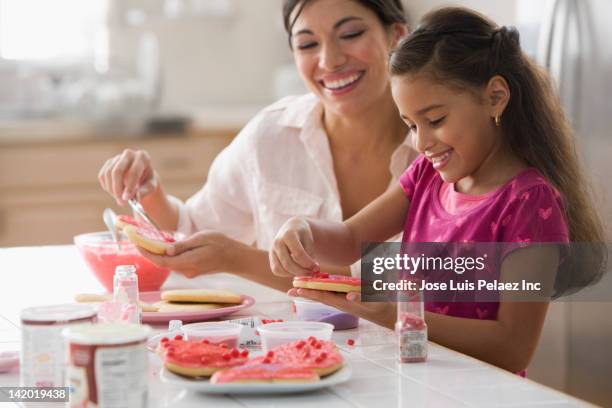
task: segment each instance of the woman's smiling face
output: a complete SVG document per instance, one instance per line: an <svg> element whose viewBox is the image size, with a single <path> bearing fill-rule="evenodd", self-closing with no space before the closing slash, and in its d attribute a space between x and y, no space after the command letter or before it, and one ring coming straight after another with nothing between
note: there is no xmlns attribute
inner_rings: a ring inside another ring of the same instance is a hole
<svg viewBox="0 0 612 408"><path fill-rule="evenodd" d="M296 65L301 77L309 89L320 98L325 108L341 115L355 115L371 107L389 91L389 79L387 67L388 55L394 45L407 30L404 25L395 24L386 30L374 12L352 0L314 0L307 3L292 27L291 34L291 44ZM296 7L295 14L300 7Z"/></svg>

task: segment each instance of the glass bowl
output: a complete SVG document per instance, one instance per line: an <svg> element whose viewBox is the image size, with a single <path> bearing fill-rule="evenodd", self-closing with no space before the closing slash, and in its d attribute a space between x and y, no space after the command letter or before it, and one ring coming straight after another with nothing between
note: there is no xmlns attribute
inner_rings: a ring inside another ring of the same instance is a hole
<svg viewBox="0 0 612 408"><path fill-rule="evenodd" d="M110 232L106 231L81 234L74 237L74 242L88 267L97 279L109 293L113 293L113 280L115 269L118 265L135 265L137 270L139 291L143 292L152 291L158 291L170 274L170 269L157 266L142 256L135 245L126 240L121 240L119 250L112 239Z"/></svg>

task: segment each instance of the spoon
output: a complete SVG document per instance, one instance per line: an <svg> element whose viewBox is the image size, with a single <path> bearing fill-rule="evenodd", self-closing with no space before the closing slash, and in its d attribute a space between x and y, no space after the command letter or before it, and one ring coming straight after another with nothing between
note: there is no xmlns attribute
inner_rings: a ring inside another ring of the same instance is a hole
<svg viewBox="0 0 612 408"><path fill-rule="evenodd" d="M117 232L115 226L117 216L113 210L109 208L105 208L103 212L103 220L106 226L110 232L113 240L117 246L117 250L120 251L121 249Z"/></svg>

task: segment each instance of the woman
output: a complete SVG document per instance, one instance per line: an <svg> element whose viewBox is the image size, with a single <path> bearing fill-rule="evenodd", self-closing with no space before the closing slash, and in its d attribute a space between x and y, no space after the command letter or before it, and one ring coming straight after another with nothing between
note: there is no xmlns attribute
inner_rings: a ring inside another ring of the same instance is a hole
<svg viewBox="0 0 612 408"><path fill-rule="evenodd" d="M205 186L184 204L166 194L146 152L127 150L106 162L99 173L100 184L122 205L130 198L138 197L146 210L162 228L192 234L169 250L165 256L145 255L154 262L190 277L223 270L281 290L291 288L291 280L274 276L269 267L267 252L277 231L294 214L338 221L349 218L395 183L400 175L416 156L407 137L407 128L399 116L391 96L387 65L388 54L408 31L400 0L285 0L283 6L284 20L297 69L312 94L283 99L266 108L250 121L235 139L214 161Z"/></svg>

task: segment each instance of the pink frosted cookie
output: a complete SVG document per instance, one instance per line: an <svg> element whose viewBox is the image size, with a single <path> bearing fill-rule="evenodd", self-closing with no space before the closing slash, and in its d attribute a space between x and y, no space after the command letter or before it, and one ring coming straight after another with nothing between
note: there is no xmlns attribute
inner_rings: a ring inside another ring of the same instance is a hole
<svg viewBox="0 0 612 408"><path fill-rule="evenodd" d="M331 374L341 368L343 364L343 359L334 342L319 340L311 336L305 340L300 340L285 344L268 351L266 355L254 358L249 361L248 365L255 364L276 364L294 368L299 367L313 370L321 377Z"/></svg>
<svg viewBox="0 0 612 408"><path fill-rule="evenodd" d="M271 382L275 383L284 382L311 382L319 380L319 376L314 370L306 368L289 366L284 364L276 364L261 363L257 364L246 364L248 365L217 371L211 378L211 383L217 384L224 383L234 383Z"/></svg>
<svg viewBox="0 0 612 408"><path fill-rule="evenodd" d="M169 371L185 376L192 377L209 377L217 371L223 369L245 364L248 360L248 350L240 350L236 348L229 348L226 344L217 345L211 344L206 340L199 342L183 340L182 336L178 336L172 340L165 338L161 340L158 349L159 354L161 354L164 365Z"/></svg>
<svg viewBox="0 0 612 408"><path fill-rule="evenodd" d="M331 275L324 273L320 273L312 276L298 276L293 279L293 286L297 288L303 288L320 290L338 292L361 292L361 279L349 276L339 275Z"/></svg>
<svg viewBox="0 0 612 408"><path fill-rule="evenodd" d="M151 226L145 223L138 221L127 215L121 215L117 217L116 227L121 230L127 237L129 241L136 245L145 249L150 252L161 255L164 254L169 244L175 242L174 236L167 232L161 232L161 234Z"/></svg>

